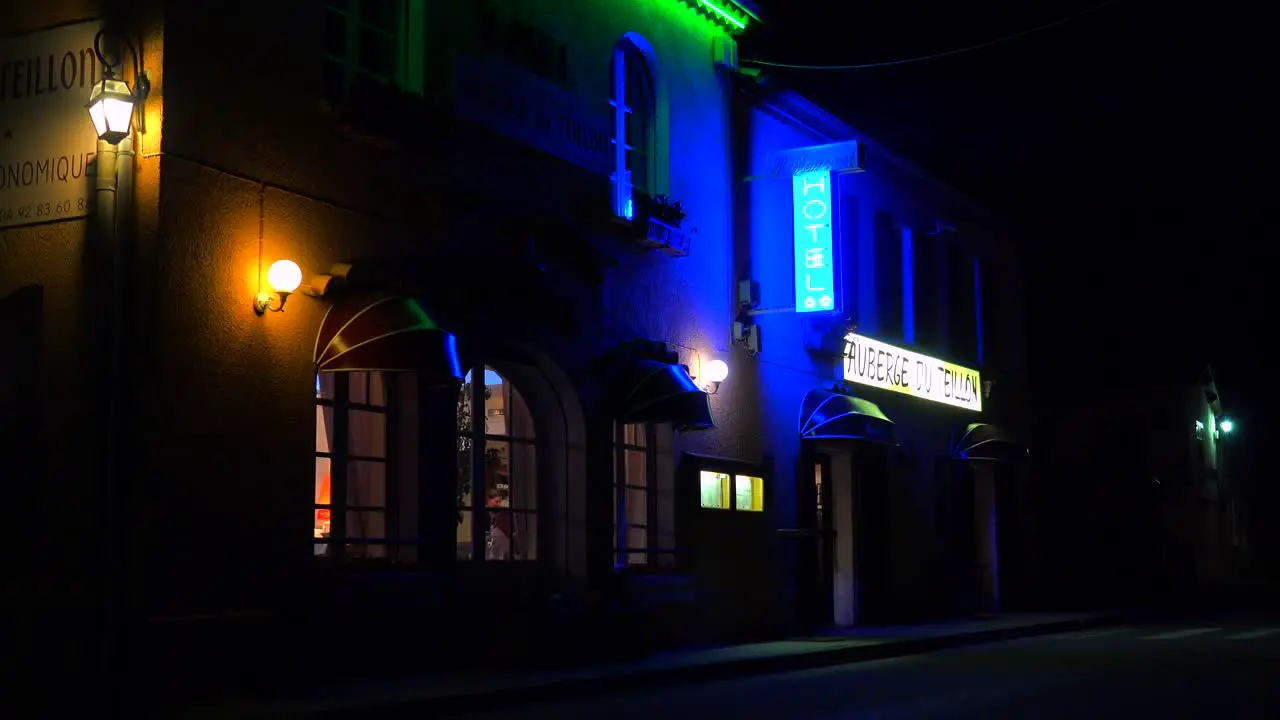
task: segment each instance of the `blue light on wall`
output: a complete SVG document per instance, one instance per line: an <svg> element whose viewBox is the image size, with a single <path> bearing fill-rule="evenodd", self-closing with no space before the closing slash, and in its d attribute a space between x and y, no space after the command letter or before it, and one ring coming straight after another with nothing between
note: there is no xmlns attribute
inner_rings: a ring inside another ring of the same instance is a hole
<svg viewBox="0 0 1280 720"><path fill-rule="evenodd" d="M793 179L793 196L796 308L798 313L829 312L838 309L840 295L836 286L837 277L833 255L833 226L834 208L832 203L831 172L826 170L796 174Z"/></svg>

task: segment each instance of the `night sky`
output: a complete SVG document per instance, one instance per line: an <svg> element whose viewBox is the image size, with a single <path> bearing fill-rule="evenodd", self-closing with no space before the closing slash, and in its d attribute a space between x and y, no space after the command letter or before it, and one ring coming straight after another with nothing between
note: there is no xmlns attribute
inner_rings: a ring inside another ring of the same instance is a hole
<svg viewBox="0 0 1280 720"><path fill-rule="evenodd" d="M1264 58L1266 20L1243 2L1163 3L1146 0L1063 0L962 2L759 0L764 23L742 45L740 58L804 65L855 65L913 58L984 43L1070 17L1068 22L1006 42L926 61L848 70L761 68L1021 226L1032 240L1025 254L1035 293L1029 300L1035 371L1044 388L1058 378L1074 378L1078 397L1106 397L1119 404L1136 378L1160 374L1163 359L1206 357L1215 370L1224 402L1238 422L1238 465L1256 493L1254 517L1278 497L1261 450L1280 441L1280 422L1272 418L1278 376L1265 350L1274 302L1265 290L1277 256L1263 207L1264 188L1270 185L1269 144L1262 141L1262 125L1275 117L1263 107L1276 86Z"/></svg>

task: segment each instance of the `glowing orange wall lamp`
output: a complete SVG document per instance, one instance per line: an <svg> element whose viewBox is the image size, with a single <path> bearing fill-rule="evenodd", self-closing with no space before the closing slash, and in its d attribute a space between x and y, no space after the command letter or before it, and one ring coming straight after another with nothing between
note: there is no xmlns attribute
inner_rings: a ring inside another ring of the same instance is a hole
<svg viewBox="0 0 1280 720"><path fill-rule="evenodd" d="M282 259L272 263L267 272L267 283L270 290L257 292L253 304L254 311L259 317L269 312L282 312L289 296L302 287L303 294L313 297L324 297L336 275L342 273L347 266L343 265L336 266L330 274L318 274L313 276L309 285L302 286L302 270L294 261Z"/></svg>

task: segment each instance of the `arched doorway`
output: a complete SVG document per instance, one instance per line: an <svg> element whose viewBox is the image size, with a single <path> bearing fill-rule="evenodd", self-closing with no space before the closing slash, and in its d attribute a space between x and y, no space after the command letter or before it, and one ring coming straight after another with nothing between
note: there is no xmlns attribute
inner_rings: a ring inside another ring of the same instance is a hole
<svg viewBox="0 0 1280 720"><path fill-rule="evenodd" d="M457 504L457 560L464 561L528 562L538 560L539 472L537 427L530 406L511 378L488 364L471 367L466 373L457 404L458 431Z"/></svg>

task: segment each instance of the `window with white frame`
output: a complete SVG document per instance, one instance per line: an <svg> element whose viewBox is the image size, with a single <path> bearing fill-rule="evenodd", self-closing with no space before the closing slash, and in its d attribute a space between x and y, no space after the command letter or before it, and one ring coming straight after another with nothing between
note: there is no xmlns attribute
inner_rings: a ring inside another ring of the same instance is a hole
<svg viewBox="0 0 1280 720"><path fill-rule="evenodd" d="M324 0L324 98L330 103L339 104L349 99L353 90L362 83L372 83L415 93L423 92L425 51L425 3L420 0Z"/></svg>
<svg viewBox="0 0 1280 720"><path fill-rule="evenodd" d="M614 211L619 217L630 219L635 215L635 198L638 193L648 195L654 194L655 159L655 98L651 70L644 55L634 43L624 38L615 48L611 70L611 94L610 103L613 109L613 131L614 167L611 175Z"/></svg>

